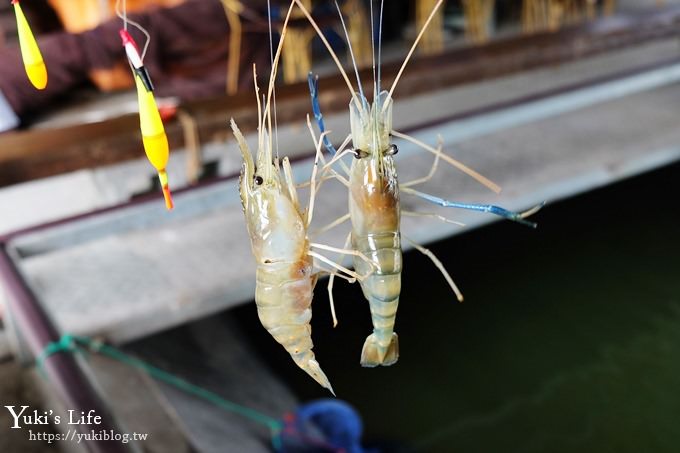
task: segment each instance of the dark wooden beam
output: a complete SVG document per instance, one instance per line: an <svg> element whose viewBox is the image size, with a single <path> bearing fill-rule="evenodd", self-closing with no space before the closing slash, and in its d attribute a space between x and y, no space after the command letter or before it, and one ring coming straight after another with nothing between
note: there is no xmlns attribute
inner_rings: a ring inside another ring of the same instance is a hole
<svg viewBox="0 0 680 453"><path fill-rule="evenodd" d="M614 16L551 33L547 32L498 40L485 45L452 50L436 56L414 58L404 74L394 98L402 98L429 91L475 82L560 63L657 40L671 38L680 34L680 7L667 7L634 14ZM80 169L116 163L143 156L137 118L134 114L99 122L55 129L19 131L0 135L0 187ZM229 136L228 118L235 117L244 133L255 130L258 121L252 93L242 93L234 96L219 96L208 100L186 103L180 107L193 115L198 123L202 142L223 141ZM307 83L303 82L277 88L278 119L281 124L304 118L310 111ZM322 79L320 83L322 92L321 103L325 112L335 112L347 109L349 94L341 76L333 75ZM172 120L167 123L168 137L172 148L183 146L183 133L177 121ZM397 74L400 63L383 65L383 86L388 86ZM372 80L370 68L361 72L364 80Z"/></svg>

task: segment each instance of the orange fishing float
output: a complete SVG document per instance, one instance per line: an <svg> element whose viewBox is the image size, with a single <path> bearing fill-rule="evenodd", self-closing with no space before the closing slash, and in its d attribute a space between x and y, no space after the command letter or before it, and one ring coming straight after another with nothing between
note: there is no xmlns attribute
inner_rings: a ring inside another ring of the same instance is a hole
<svg viewBox="0 0 680 453"><path fill-rule="evenodd" d="M169 144L153 92L153 86L148 72L144 66L137 45L127 30L121 29L120 34L128 59L133 70L138 97L140 122L143 144L147 157L150 162L157 171L163 192L167 209L170 210L174 207L170 190L166 168L169 157Z"/></svg>
<svg viewBox="0 0 680 453"><path fill-rule="evenodd" d="M42 90L46 87L48 78L47 71L43 58L36 41L18 0L12 0L16 17L18 34L22 58L26 73L30 81L36 89Z"/></svg>

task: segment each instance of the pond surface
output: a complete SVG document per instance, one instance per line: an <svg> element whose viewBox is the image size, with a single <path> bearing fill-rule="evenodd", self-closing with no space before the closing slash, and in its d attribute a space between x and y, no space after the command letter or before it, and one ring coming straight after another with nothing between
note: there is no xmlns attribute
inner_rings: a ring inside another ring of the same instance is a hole
<svg viewBox="0 0 680 453"><path fill-rule="evenodd" d="M465 303L457 303L442 277L426 257L412 252L405 255L404 278L396 330L400 336L401 356L396 366L365 370L358 365L363 340L371 332L369 310L358 286L337 281L335 295L339 326L332 329L324 280L317 286L314 305L313 333L316 355L339 397L353 404L364 417L367 442L392 442L404 451L441 452L585 452L676 452L680 443L680 223L679 196L680 164L545 207L534 219L540 224L536 231L508 222L501 222L431 245L465 294ZM254 303L232 312L275 371L305 400L329 396L298 369L257 322Z"/></svg>

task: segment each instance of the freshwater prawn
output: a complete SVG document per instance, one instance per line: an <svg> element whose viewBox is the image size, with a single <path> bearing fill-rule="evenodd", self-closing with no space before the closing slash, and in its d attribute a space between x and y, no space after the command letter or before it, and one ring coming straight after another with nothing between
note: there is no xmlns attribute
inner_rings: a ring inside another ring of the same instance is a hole
<svg viewBox="0 0 680 453"><path fill-rule="evenodd" d="M243 163L239 185L241 199L252 250L257 265L255 298L259 319L268 332L285 348L296 364L322 386L334 393L329 380L321 368L314 355L310 321L312 316L311 306L314 288L318 275L313 272L314 258L344 273L339 275L352 281L361 277L311 249L319 249L342 253L358 253L310 242L306 231L312 221L318 158L321 153L323 137L316 145L317 157L312 173L309 209L305 210L301 208L294 183L289 159L284 157L280 166L278 156L274 159L273 150L270 104L275 78L286 28L293 6L292 2L284 23L275 57L273 57L266 103L263 113L255 77L255 89L258 102L258 147L255 161L235 121L231 118L231 126L242 155ZM338 275L336 271L330 271L331 274Z"/></svg>
<svg viewBox="0 0 680 453"><path fill-rule="evenodd" d="M415 190L410 187L431 179L440 159L466 173L495 192L500 192L500 187L470 168L441 152L441 146L436 149L392 129L392 95L403 72L418 43L443 0L436 4L405 59L389 91L380 91L380 45L378 45L378 74L375 73L375 51L373 52L374 70L373 102L369 104L364 94L352 49L349 44L359 91L355 92L349 79L333 50L316 23L300 1L294 0L312 25L335 61L353 97L349 104L351 133L337 151L327 137L318 99L318 79L310 73L309 82L313 110L326 148L334 157L325 168L349 153L355 156L349 169L340 161L349 176L349 215L351 231L346 247L351 243L352 249L368 257L370 261L354 259L355 270L360 274L367 274L371 266L375 268L360 284L370 307L373 329L363 345L360 362L363 367L388 366L396 363L399 357L398 337L394 329L401 287L402 255L401 215L425 215L447 220L440 216L402 211L400 205L400 192L419 197L429 202L443 206L486 212L534 227L525 218L538 210L542 205L517 213L492 205L482 205L454 202ZM394 136L413 142L436 156L432 169L426 177L400 185L394 157L399 150L392 140ZM443 275L460 301L464 298L441 262L428 250L405 238L418 250L430 258ZM328 285L331 304L334 314L332 293L333 275ZM383 3L381 2L379 23L381 36ZM353 148L344 150L351 139ZM343 16L339 15L346 33ZM374 5L371 1L371 18Z"/></svg>

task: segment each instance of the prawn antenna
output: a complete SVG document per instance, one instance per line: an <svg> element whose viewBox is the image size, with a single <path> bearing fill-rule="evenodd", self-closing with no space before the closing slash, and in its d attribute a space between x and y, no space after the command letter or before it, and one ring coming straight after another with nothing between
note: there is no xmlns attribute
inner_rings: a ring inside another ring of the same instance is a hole
<svg viewBox="0 0 680 453"><path fill-rule="evenodd" d="M337 151L332 144L327 134L325 136L326 129L318 98L318 75L315 75L310 71L308 75L308 82L312 105L313 113L319 129L320 133L323 137L323 144L330 154L335 155Z"/></svg>
<svg viewBox="0 0 680 453"><path fill-rule="evenodd" d="M337 0L335 0L335 5L337 9L345 36L350 54L358 85L359 92L361 97L362 104L365 106L366 99L364 95L363 89L357 65L352 46L348 31L344 21L344 18L338 3Z"/></svg>
<svg viewBox="0 0 680 453"><path fill-rule="evenodd" d="M382 38L383 16L384 4L384 0L381 0L379 19L378 42L378 55L377 68L376 91L378 97L379 97L381 88L381 60Z"/></svg>
<svg viewBox="0 0 680 453"><path fill-rule="evenodd" d="M375 43L374 21L373 4L373 0L370 0L370 9L371 31L371 38L372 60L372 67L374 87L374 93L373 100L375 105L377 99L379 94L378 91L379 82L377 81L376 74L376 66Z"/></svg>
<svg viewBox="0 0 680 453"><path fill-rule="evenodd" d="M476 204L462 203L448 200L425 193L409 188L402 188L402 191L443 207L450 207L488 213L516 222L532 228L538 227L536 223L525 220L525 218L539 211L545 205L545 201L525 211L519 212L514 212L495 205L483 204Z"/></svg>
<svg viewBox="0 0 680 453"><path fill-rule="evenodd" d="M258 149L261 149L263 145L262 138L263 140L263 126L262 105L260 101L259 93L259 89L257 79L256 64L253 64L253 76L255 95L257 103L258 117L257 125L258 133Z"/></svg>
<svg viewBox="0 0 680 453"><path fill-rule="evenodd" d="M271 179L272 173L272 165L273 161L271 135L271 113L266 116L267 125L265 125L265 119L263 116L263 128L264 158L263 162L265 170L264 173L267 180ZM262 93L262 104L264 105L266 102L264 93ZM278 161L277 163L277 169L278 167Z"/></svg>
<svg viewBox="0 0 680 453"><path fill-rule="evenodd" d="M286 15L281 33L279 43L273 60L270 74L266 105L265 106L263 114L265 117L271 113L271 99L276 77L278 65L286 33L287 33L287 27L293 8L294 4L292 1Z"/></svg>
<svg viewBox="0 0 680 453"><path fill-rule="evenodd" d="M277 160L279 156L278 135L278 123L277 119L276 98L276 89L274 86L273 93L273 104L274 126L274 141L275 153ZM275 64L274 63L273 39L272 24L271 4L270 0L267 0L268 21L269 33L270 61L271 65ZM271 130L270 133L271 136Z"/></svg>
<svg viewBox="0 0 680 453"><path fill-rule="evenodd" d="M402 65L391 87L387 99L391 98L396 87L408 62L409 62L418 44L419 43L437 11L441 6L444 0L439 0L431 12L413 44ZM382 109L383 113L385 111L389 103L385 103Z"/></svg>
<svg viewBox="0 0 680 453"><path fill-rule="evenodd" d="M364 107L361 102L357 99L357 96L346 72L343 68L337 56L333 50L330 44L322 32L318 25L314 20L309 12L300 0L293 0L298 6L308 20L327 49L339 70L345 82L348 87L352 97L357 105L360 111L364 112Z"/></svg>

